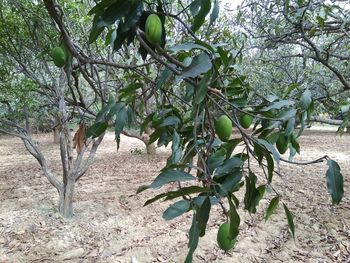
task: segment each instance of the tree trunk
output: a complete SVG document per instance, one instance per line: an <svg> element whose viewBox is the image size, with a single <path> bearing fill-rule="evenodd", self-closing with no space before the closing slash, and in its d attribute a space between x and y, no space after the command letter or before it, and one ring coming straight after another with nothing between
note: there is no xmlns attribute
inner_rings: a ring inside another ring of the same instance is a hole
<svg viewBox="0 0 350 263"><path fill-rule="evenodd" d="M147 154L151 155L155 155L156 153L156 147L154 143L150 144L147 143L149 142L144 142L146 146L146 148Z"/></svg>
<svg viewBox="0 0 350 263"><path fill-rule="evenodd" d="M54 143L57 144L60 142L60 134L59 129L60 128L56 127L53 129Z"/></svg>
<svg viewBox="0 0 350 263"><path fill-rule="evenodd" d="M150 144L149 145L150 136L152 132L152 129L149 127L147 127L142 137L142 141L145 143L146 147L147 154L151 155L155 155L156 153L156 147L154 143Z"/></svg>
<svg viewBox="0 0 350 263"><path fill-rule="evenodd" d="M72 218L73 216L73 196L75 181L75 179L69 178L68 177L66 184L63 189L62 192L59 193L60 197L59 204L59 211L61 215L65 218Z"/></svg>
<svg viewBox="0 0 350 263"><path fill-rule="evenodd" d="M26 131L30 134L31 133L30 129L29 114L28 106L27 103L24 107L25 124Z"/></svg>

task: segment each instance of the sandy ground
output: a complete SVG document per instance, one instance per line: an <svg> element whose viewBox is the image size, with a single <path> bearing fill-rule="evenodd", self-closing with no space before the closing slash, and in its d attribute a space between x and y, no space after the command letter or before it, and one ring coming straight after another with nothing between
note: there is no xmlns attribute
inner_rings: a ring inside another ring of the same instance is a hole
<svg viewBox="0 0 350 263"><path fill-rule="evenodd" d="M169 153L168 149L160 149L155 157L149 157L144 154L138 154L137 149L144 149L143 145L136 140L122 137L121 150L117 151L112 134L108 134L98 152L95 163L86 175L77 182L74 201L75 215L73 220L64 220L57 212L57 193L44 177L36 160L26 152L20 140L9 137L0 137L0 262L179 262L183 262L187 252L187 233L191 223L191 215L187 214L171 221L162 220L161 214L172 202L158 202L143 208L144 201L162 191L146 191L138 195L134 194L139 185L150 183L164 164ZM295 216L296 230L295 242L289 232L284 212L281 206L266 224L263 219L265 209L273 195L266 194L259 207L257 213L251 216L240 208L241 220L240 235L236 248L227 253L221 252L216 243L216 232L218 227L225 219L219 207L214 207L208 225L206 235L200 239L199 246L194 256L194 262L350 262L350 135L339 137L332 131L307 131L301 140L302 157L296 157L297 161L309 161L327 154L340 163L345 180L345 196L340 206L331 209L329 196L326 191L325 176L327 165L323 163L307 166L281 165L280 170L284 177L275 177L274 185ZM52 143L51 135L41 135L36 137L48 159L53 171L59 174L59 152L57 146Z"/></svg>

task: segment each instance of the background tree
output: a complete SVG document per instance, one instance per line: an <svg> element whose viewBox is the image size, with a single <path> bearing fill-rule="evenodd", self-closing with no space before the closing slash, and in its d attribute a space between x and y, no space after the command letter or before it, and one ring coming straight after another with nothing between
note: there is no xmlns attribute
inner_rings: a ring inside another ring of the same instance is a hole
<svg viewBox="0 0 350 263"><path fill-rule="evenodd" d="M249 53L254 70L258 74L265 75L264 82L257 83L253 86L265 87L264 90L273 90L279 96L292 96L307 88L312 92L315 102L316 114L310 120L332 124L341 125L341 130L347 126L349 114L349 99L348 50L350 43L348 32L349 28L349 4L345 1L326 2L322 1L244 1L236 17L239 25L244 28L244 32L250 36L247 45L247 50L254 51ZM289 86L288 90L284 90L285 86ZM335 120L343 118L343 122ZM260 80L259 75L254 80Z"/></svg>

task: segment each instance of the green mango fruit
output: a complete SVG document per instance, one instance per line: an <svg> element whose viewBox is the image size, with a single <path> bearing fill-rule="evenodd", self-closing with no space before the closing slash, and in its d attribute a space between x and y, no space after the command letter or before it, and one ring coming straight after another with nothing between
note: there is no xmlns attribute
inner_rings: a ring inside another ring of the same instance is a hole
<svg viewBox="0 0 350 263"><path fill-rule="evenodd" d="M288 137L287 137L282 133L281 132L276 142L276 146L280 154L283 154L287 151L288 147Z"/></svg>
<svg viewBox="0 0 350 263"><path fill-rule="evenodd" d="M230 229L230 224L228 223L223 223L219 228L217 235L217 242L219 246L222 250L227 251L234 247L236 240L236 239L231 240L228 238Z"/></svg>
<svg viewBox="0 0 350 263"><path fill-rule="evenodd" d="M149 42L153 44L158 44L161 42L162 30L162 23L159 17L155 14L152 14L148 16L146 21L145 30L146 37Z"/></svg>
<svg viewBox="0 0 350 263"><path fill-rule="evenodd" d="M252 123L254 118L252 118L254 117L247 114L241 114L239 120L240 124L244 129L248 129Z"/></svg>
<svg viewBox="0 0 350 263"><path fill-rule="evenodd" d="M227 141L231 135L232 134L232 130L233 128L231 120L225 115L222 115L216 120L215 125L215 129L218 136L222 141Z"/></svg>
<svg viewBox="0 0 350 263"><path fill-rule="evenodd" d="M51 50L51 56L53 59L54 64L58 67L60 67L60 68L64 66L66 61L66 54L62 47L56 47Z"/></svg>

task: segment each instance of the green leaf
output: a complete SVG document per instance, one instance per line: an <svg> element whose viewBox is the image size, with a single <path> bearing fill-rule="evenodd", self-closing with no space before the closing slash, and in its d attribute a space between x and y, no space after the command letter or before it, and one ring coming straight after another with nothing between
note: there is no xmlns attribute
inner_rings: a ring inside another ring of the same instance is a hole
<svg viewBox="0 0 350 263"><path fill-rule="evenodd" d="M144 206L146 206L156 201L165 197L164 201L169 200L171 200L180 197L191 194L208 192L210 188L206 188L197 186L191 186L189 187L183 187L176 191L171 191L160 194L148 200L144 203ZM138 189L137 193L139 193L147 189L149 189L149 186L142 186Z"/></svg>
<svg viewBox="0 0 350 263"><path fill-rule="evenodd" d="M89 11L88 15L97 14L101 14L105 9L106 8L117 1L118 0L103 0L101 1L97 4Z"/></svg>
<svg viewBox="0 0 350 263"><path fill-rule="evenodd" d="M223 164L223 163L226 158L226 150L221 148L215 152L210 155L208 159L208 167L211 174L217 167L218 167Z"/></svg>
<svg viewBox="0 0 350 263"><path fill-rule="evenodd" d="M245 209L251 213L256 213L256 208L259 202L262 198L265 190L264 186L259 186L257 189L256 186L257 178L254 173L250 173L249 176L246 176L246 190L244 199Z"/></svg>
<svg viewBox="0 0 350 263"><path fill-rule="evenodd" d="M98 122L94 123L91 127L88 128L86 135L87 138L91 137L94 138L98 137L104 133L108 127L108 122L104 121L102 122Z"/></svg>
<svg viewBox="0 0 350 263"><path fill-rule="evenodd" d="M294 105L294 102L289 100L280 100L282 101L275 102L268 106L261 109L261 111L268 111L274 109L281 109L281 108Z"/></svg>
<svg viewBox="0 0 350 263"><path fill-rule="evenodd" d="M156 178L150 186L152 188L159 188L165 184L172 182L179 181L186 181L195 180L196 178L190 174L182 171L174 170L166 170L156 177Z"/></svg>
<svg viewBox="0 0 350 263"><path fill-rule="evenodd" d="M123 131L124 127L127 122L128 115L127 113L126 106L123 104L118 103L116 104L120 105L119 111L116 112L115 132L115 134L116 139L118 140L122 131ZM119 150L119 144L117 140L117 149L118 148Z"/></svg>
<svg viewBox="0 0 350 263"><path fill-rule="evenodd" d="M180 79L191 78L196 77L201 74L204 73L208 72L212 67L212 65L211 61L209 57L206 53L201 53L201 54L195 57L189 67L185 68L182 72L177 78Z"/></svg>
<svg viewBox="0 0 350 263"><path fill-rule="evenodd" d="M215 173L215 177L218 178L219 178L230 173L231 173L234 168L240 167L243 165L243 161L240 159L236 157L231 157L233 158L228 159L220 166L216 169Z"/></svg>
<svg viewBox="0 0 350 263"><path fill-rule="evenodd" d="M121 0L117 0L117 2L110 5L101 15L101 23L103 23L103 25L108 26L112 24L121 19L128 14L128 10L129 11L131 6L129 1Z"/></svg>
<svg viewBox="0 0 350 263"><path fill-rule="evenodd" d="M163 218L166 220L171 220L189 211L191 204L191 202L186 200L181 200L177 202L176 202L168 207L163 214Z"/></svg>
<svg viewBox="0 0 350 263"><path fill-rule="evenodd" d="M197 220L199 231L199 236L201 237L205 235L206 226L209 218L211 206L211 204L209 196L206 196L203 203L202 204L198 209L197 207Z"/></svg>
<svg viewBox="0 0 350 263"><path fill-rule="evenodd" d="M99 27L94 25L90 31L89 40L90 45L91 43L95 42L99 35L104 31L105 27Z"/></svg>
<svg viewBox="0 0 350 263"><path fill-rule="evenodd" d="M240 218L235 206L232 201L231 196L232 195L228 195L228 200L230 209L229 212L230 226L230 230L228 238L231 240L235 239L238 236L239 232Z"/></svg>
<svg viewBox="0 0 350 263"><path fill-rule="evenodd" d="M193 32L195 32L201 27L205 20L205 18L210 11L211 7L211 0L198 0L194 2L196 2L200 4L200 8L198 12L193 12L196 13L197 13L194 18L194 20L193 24L191 28Z"/></svg>
<svg viewBox="0 0 350 263"><path fill-rule="evenodd" d="M295 239L295 227L293 219L293 216L286 205L283 202L283 205L287 219L289 228L291 232L294 239Z"/></svg>
<svg viewBox="0 0 350 263"><path fill-rule="evenodd" d="M189 244L188 242L189 251L185 260L185 263L192 263L193 258L193 254L197 247L199 239L199 228L197 222L197 216L195 212L194 213L191 227L189 231Z"/></svg>
<svg viewBox="0 0 350 263"><path fill-rule="evenodd" d="M262 139L258 139L257 142L270 152L271 152L276 162L278 163L280 159L280 155L279 154L273 145L268 142L267 141Z"/></svg>
<svg viewBox="0 0 350 263"><path fill-rule="evenodd" d="M206 97L209 83L208 83L210 79L210 74L206 74L201 80L199 83L198 88L196 91L195 102L196 104L200 104L204 99Z"/></svg>
<svg viewBox="0 0 350 263"><path fill-rule="evenodd" d="M270 184L272 181L274 170L274 163L273 159L270 154L271 153L267 153L263 156L265 156L267 162L268 174L268 180Z"/></svg>
<svg viewBox="0 0 350 263"><path fill-rule="evenodd" d="M294 117L295 117L295 116L297 112L297 110L292 108L287 108L289 109L281 110L277 116L277 119L284 121L286 121Z"/></svg>
<svg viewBox="0 0 350 263"><path fill-rule="evenodd" d="M112 95L111 97L110 95L108 103L105 105L97 115L96 118L96 122L100 122L103 119L105 119L105 121L109 121L109 118L106 117L113 117L108 115L110 114L108 114L112 108L115 104L115 101Z"/></svg>
<svg viewBox="0 0 350 263"><path fill-rule="evenodd" d="M215 22L218 17L219 13L219 1L217 0L214 1L214 6L212 12L210 16L210 20L208 28L210 28Z"/></svg>
<svg viewBox="0 0 350 263"><path fill-rule="evenodd" d="M131 5L130 12L125 16L125 20L123 24L123 28L121 31L122 33L127 31L129 30L138 22L142 15L143 9L143 4L141 1L137 1L137 0ZM125 2L127 2L126 0Z"/></svg>
<svg viewBox="0 0 350 263"><path fill-rule="evenodd" d="M166 68L165 68L160 75L159 79L158 79L156 87L158 88L156 89L159 89L163 87L164 83L165 83L174 75L170 69Z"/></svg>
<svg viewBox="0 0 350 263"><path fill-rule="evenodd" d="M222 143L222 148L226 149L226 159L230 158L234 150L239 143L242 142L242 138L235 138L237 139L232 139L226 142Z"/></svg>
<svg viewBox="0 0 350 263"><path fill-rule="evenodd" d="M340 171L340 167L336 161L330 159L327 163L328 165L328 169L326 175L328 192L330 193L332 200L332 204L335 205L340 203L342 199L344 193L343 184L343 177Z"/></svg>
<svg viewBox="0 0 350 263"><path fill-rule="evenodd" d="M265 221L267 221L273 213L274 213L278 206L279 202L279 197L277 196L273 198L272 198L269 205L266 210Z"/></svg>
<svg viewBox="0 0 350 263"><path fill-rule="evenodd" d="M193 49L200 49L206 51L208 51L208 49L202 45L194 43L183 43L169 48L169 51L175 54L176 54L183 51L188 52L186 51L191 51Z"/></svg>
<svg viewBox="0 0 350 263"><path fill-rule="evenodd" d="M300 99L299 103L302 109L307 110L310 105L312 101L312 97L310 96L312 96L310 90L306 89L308 90L305 90Z"/></svg>
<svg viewBox="0 0 350 263"><path fill-rule="evenodd" d="M172 126L177 125L181 122L179 118L175 116L170 116L166 118L165 118L161 124L160 123L160 127Z"/></svg>
<svg viewBox="0 0 350 263"><path fill-rule="evenodd" d="M289 136L293 133L295 125L295 118L292 118L288 120L287 125L285 131L285 136Z"/></svg>

